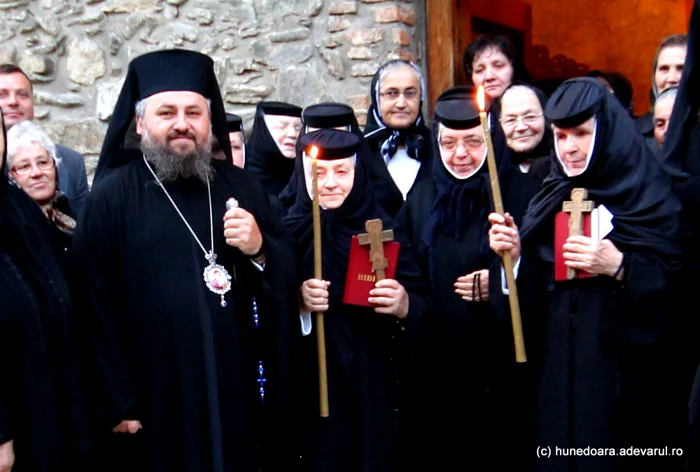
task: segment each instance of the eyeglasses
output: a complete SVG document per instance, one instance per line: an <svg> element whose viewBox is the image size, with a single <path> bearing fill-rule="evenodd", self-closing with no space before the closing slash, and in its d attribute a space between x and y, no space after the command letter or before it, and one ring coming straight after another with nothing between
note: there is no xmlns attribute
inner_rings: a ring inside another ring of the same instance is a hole
<svg viewBox="0 0 700 472"><path fill-rule="evenodd" d="M35 164L38 169L42 171L45 171L53 169L55 165L53 158L47 157L49 158L41 158L37 160ZM11 167L16 174L21 175L25 175L31 172L33 165L31 162L24 162L19 165Z"/></svg>
<svg viewBox="0 0 700 472"><path fill-rule="evenodd" d="M528 125L534 125L543 114L542 113L536 114L532 114L528 114L520 116L507 116L499 120L504 127L511 128L515 127L518 121L522 121L523 124Z"/></svg>
<svg viewBox="0 0 700 472"><path fill-rule="evenodd" d="M408 101L412 101L416 100L419 96L419 90L412 88L402 91L395 89L390 89L386 91L380 93L380 96L390 101L394 101L398 100L401 95Z"/></svg>
<svg viewBox="0 0 700 472"><path fill-rule="evenodd" d="M467 151L474 151L479 149L484 143L484 139L474 138L468 138L464 140L458 140L450 138L444 138L438 142L442 149L449 152L453 152L457 150L460 143Z"/></svg>

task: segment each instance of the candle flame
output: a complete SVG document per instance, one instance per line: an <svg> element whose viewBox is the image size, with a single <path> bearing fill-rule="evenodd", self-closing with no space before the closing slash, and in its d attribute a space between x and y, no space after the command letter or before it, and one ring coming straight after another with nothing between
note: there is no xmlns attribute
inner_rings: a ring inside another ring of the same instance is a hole
<svg viewBox="0 0 700 472"><path fill-rule="evenodd" d="M315 160L317 157L319 152L318 147L314 146L311 146L309 153L309 156L313 159Z"/></svg>
<svg viewBox="0 0 700 472"><path fill-rule="evenodd" d="M479 108L481 112L485 112L485 93L483 85L478 86L477 95L477 103Z"/></svg>

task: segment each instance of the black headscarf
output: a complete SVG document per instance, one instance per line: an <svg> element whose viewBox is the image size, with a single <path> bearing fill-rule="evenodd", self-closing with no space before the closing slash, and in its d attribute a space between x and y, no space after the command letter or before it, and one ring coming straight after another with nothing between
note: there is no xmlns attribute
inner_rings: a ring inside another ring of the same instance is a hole
<svg viewBox="0 0 700 472"><path fill-rule="evenodd" d="M630 250L645 250L664 256L678 256L682 252L679 241L680 219L680 203L671 190L671 183L658 161L644 144L635 127L634 121L599 80L585 77L566 80L555 92L548 102L545 113L555 124L563 128L576 126L595 115L597 122L593 151L587 169L577 176L567 176L561 163L556 159L550 174L539 193L534 197L523 220L521 235L524 244L546 220L551 223L554 213L562 209L562 202L570 199L571 189L581 187L588 190L588 199L606 206L614 216L613 221L614 228L608 237L623 252Z"/></svg>
<svg viewBox="0 0 700 472"><path fill-rule="evenodd" d="M323 279L331 282L330 290L332 296L342 296L344 286L352 236L365 232L365 221L377 218L382 220L385 229L393 229L395 226L392 219L378 205L371 190L371 182L364 164L358 157L355 161L355 170L353 187L346 199L339 208L332 210L321 209L321 221L323 261ZM298 178L298 191L296 200L285 218L285 225L297 250L303 252L300 261L300 269L303 280L313 277L314 260L313 243L313 204L307 190L305 172L300 171ZM305 141L311 141L338 134L340 137L345 132L327 129L322 129L305 135ZM297 160L303 160L303 154L298 154ZM303 169L302 164L298 168Z"/></svg>
<svg viewBox="0 0 700 472"><path fill-rule="evenodd" d="M700 3L695 1L690 20L688 35L687 55L663 147L663 160L667 169L678 182L696 181L694 188L700 186L700 122L698 118L700 111L700 70L695 64L696 59L700 56ZM696 201L700 196L695 196Z"/></svg>
<svg viewBox="0 0 700 472"><path fill-rule="evenodd" d="M283 155L271 134L265 121L265 115L279 115L300 117L302 109L297 106L282 102L261 102L257 106L253 125L249 139L246 145L246 157L245 168L256 174L268 194L278 195L289 182L294 169L294 159L287 158Z"/></svg>
<svg viewBox="0 0 700 472"><path fill-rule="evenodd" d="M447 128L458 129L469 129L480 125L479 110L475 102L475 89L470 86L458 86L447 90L441 94L436 103L436 108L433 120L433 177L436 188L436 197L429 216L423 229L422 242L419 251L423 254L433 246L435 233L438 228L444 233L458 241L469 223L475 220L474 215L478 214L477 220L483 222L484 228L482 235L487 235L487 216L492 207L488 165L485 157L480 169L473 175L465 179L458 179L447 170L440 156L439 143L439 127L441 123ZM499 125L490 129L499 175L502 175L507 167L505 137ZM485 237L480 241L479 248L485 254L490 251Z"/></svg>
<svg viewBox="0 0 700 472"><path fill-rule="evenodd" d="M193 51L178 49L151 52L138 57L131 61L122 89L111 118L100 155L94 179L95 184L105 177L109 172L135 159L141 158L140 151L125 148L125 139L135 117L135 106L137 102L154 94L167 91L190 91L198 93L211 101L211 117L212 131L229 163L233 167L225 110L218 83L214 72L213 61L209 56Z"/></svg>
<svg viewBox="0 0 700 472"><path fill-rule="evenodd" d="M422 108L426 92L425 82L418 66L412 62L401 60L395 60L387 63L378 69L372 80L370 89L371 103L364 132L371 147L374 151L379 151L381 157L388 161L396 152L399 146L405 145L408 156L423 163L426 157L426 150L430 148L429 139L429 131L422 114ZM404 65L413 69L419 78L421 99L419 105L419 112L417 118L409 127L401 129L390 128L381 118L381 109L379 105L381 82L385 73L398 65Z"/></svg>
<svg viewBox="0 0 700 472"><path fill-rule="evenodd" d="M516 151L508 147L508 153L513 164L521 164L529 159L534 159L551 155L553 140L553 135L550 122L545 118L545 125L544 134L541 140L533 150L522 152ZM540 89L524 82L516 81L509 86L506 91L512 87L517 86L522 86L526 87L535 93L540 103L542 110L544 111L548 98L546 94Z"/></svg>

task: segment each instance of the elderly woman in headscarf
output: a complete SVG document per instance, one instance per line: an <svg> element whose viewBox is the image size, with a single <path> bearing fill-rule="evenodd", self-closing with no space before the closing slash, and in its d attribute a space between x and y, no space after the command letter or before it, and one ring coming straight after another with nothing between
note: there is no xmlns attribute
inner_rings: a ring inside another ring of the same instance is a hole
<svg viewBox="0 0 700 472"><path fill-rule="evenodd" d="M418 66L411 62L396 59L385 64L374 74L370 91L371 103L365 128L365 136L374 158L369 160L369 169L379 204L391 216L395 216L417 184L431 175L432 150L430 143L430 130L426 125L421 111L426 94L425 82Z"/></svg>
<svg viewBox="0 0 700 472"><path fill-rule="evenodd" d="M54 230L55 241L62 251L67 253L70 249L72 236L76 223L73 218L65 195L60 191L57 170L61 162L56 153L56 147L47 134L31 121L25 121L12 127L7 134L7 147L8 165L10 178L30 196L40 207L51 223Z"/></svg>
<svg viewBox="0 0 700 472"><path fill-rule="evenodd" d="M679 445L683 416L674 400L678 381L668 366L674 362L674 326L679 312L674 295L682 252L681 203L673 193L670 180L636 131L633 120L603 83L591 77L566 80L549 99L544 114L553 124L556 159L542 189L531 202L520 229L509 215L491 214L490 247L498 253L509 251L516 265L517 284L524 318L529 314L531 328L528 360L537 369L533 452L537 452L535 471L595 470L600 471L644 470L677 470L679 457L668 454L622 457L607 452L630 447L661 450ZM502 268L492 286L492 297L505 297ZM574 454L576 448L590 448L592 454ZM580 223L582 232L570 230Z"/></svg>
<svg viewBox="0 0 700 472"><path fill-rule="evenodd" d="M83 405L78 377L73 305L68 286L57 258L49 221L29 195L9 182L5 170L7 165L4 126L0 116L1 131L0 136L0 286L2 290L0 316L0 357L3 361L3 380L0 384L0 472L55 472L77 468L76 459L89 445ZM53 161L41 161L40 167L53 168ZM37 164L35 159L29 172L36 173ZM44 192L46 202L53 197L52 192ZM10 174L17 174L18 165L16 161Z"/></svg>

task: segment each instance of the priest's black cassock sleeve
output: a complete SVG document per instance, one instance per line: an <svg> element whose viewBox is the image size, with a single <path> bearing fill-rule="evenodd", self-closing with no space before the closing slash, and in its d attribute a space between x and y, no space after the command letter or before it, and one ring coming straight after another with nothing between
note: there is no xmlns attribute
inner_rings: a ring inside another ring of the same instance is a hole
<svg viewBox="0 0 700 472"><path fill-rule="evenodd" d="M294 334L299 325L296 310L295 261L278 221L271 217L267 198L260 185L241 170L212 160L215 173L212 182L214 249L218 262L233 275L233 290L225 295L228 305L222 308L220 296L209 291L202 277L207 262L202 251L141 159L112 171L92 190L79 231L75 234L74 251L87 302L82 316L92 349L98 410L105 428L111 428L124 419L139 419L144 428L135 435L111 435L102 458L116 469L127 463L130 470L167 471L230 471L279 470L289 466L298 455L291 432L295 400L293 388L295 361ZM267 263L262 273L240 251L226 245L222 229L227 198L236 197L241 207L253 214L263 234ZM207 186L197 181L179 181L164 185L207 250L210 245L210 221ZM252 301L254 296L259 309L259 329L254 326ZM264 402L260 402L259 385L264 385ZM258 375L258 362L263 361L264 374ZM116 447L115 455L109 456L108 447Z"/></svg>

